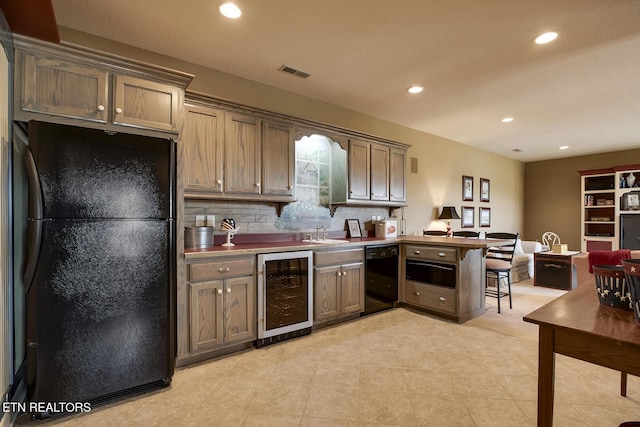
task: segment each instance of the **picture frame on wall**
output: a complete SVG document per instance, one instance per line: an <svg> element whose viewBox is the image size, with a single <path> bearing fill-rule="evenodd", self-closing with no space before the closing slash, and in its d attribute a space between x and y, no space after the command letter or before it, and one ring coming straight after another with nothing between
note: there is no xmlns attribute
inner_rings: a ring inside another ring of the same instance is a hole
<svg viewBox="0 0 640 427"><path fill-rule="evenodd" d="M480 178L480 201L483 202L489 202L490 200L490 179Z"/></svg>
<svg viewBox="0 0 640 427"><path fill-rule="evenodd" d="M473 178L474 177L462 175L462 200L465 201L473 201Z"/></svg>
<svg viewBox="0 0 640 427"><path fill-rule="evenodd" d="M348 237L353 238L362 237L362 234L359 221L358 219L347 219L346 222L347 223Z"/></svg>
<svg viewBox="0 0 640 427"><path fill-rule="evenodd" d="M474 207L468 206L462 206L461 209L461 227L464 228L470 228L474 227Z"/></svg>
<svg viewBox="0 0 640 427"><path fill-rule="evenodd" d="M479 209L479 221L480 227L490 227L491 221L491 208L481 207Z"/></svg>

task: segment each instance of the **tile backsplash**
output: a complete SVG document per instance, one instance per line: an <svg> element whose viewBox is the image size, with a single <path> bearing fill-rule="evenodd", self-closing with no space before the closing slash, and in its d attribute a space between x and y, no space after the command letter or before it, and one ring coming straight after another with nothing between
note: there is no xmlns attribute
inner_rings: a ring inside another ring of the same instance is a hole
<svg viewBox="0 0 640 427"><path fill-rule="evenodd" d="M315 232L315 228L324 225L327 231L346 231L345 219L359 219L362 230L371 230L372 236L374 227L371 221L372 216L378 216L385 218L389 216L388 209L381 207L341 207L337 208L332 218L328 208L313 206L305 206L297 202L284 205L280 216L277 216L276 206L267 204L201 200L185 200L184 217L184 226L195 226L196 215L215 215L218 229L223 218L233 218L240 233L276 233Z"/></svg>

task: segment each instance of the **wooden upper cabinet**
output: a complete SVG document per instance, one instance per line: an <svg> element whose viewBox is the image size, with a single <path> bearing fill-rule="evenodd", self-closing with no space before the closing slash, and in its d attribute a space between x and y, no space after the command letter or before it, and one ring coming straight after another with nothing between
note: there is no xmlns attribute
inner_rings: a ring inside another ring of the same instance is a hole
<svg viewBox="0 0 640 427"><path fill-rule="evenodd" d="M371 143L371 175L370 180L371 196L371 200L389 201L389 181L390 149L388 146Z"/></svg>
<svg viewBox="0 0 640 427"><path fill-rule="evenodd" d="M115 75L114 88L113 122L121 125L155 129L173 132L177 131L177 119L182 101L178 87L172 85L160 83L125 75Z"/></svg>
<svg viewBox="0 0 640 427"><path fill-rule="evenodd" d="M102 123L106 123L108 119L108 72L94 68L79 65L62 60L46 57L41 57L17 50L17 74L22 80L21 94L19 86L16 93L20 110L24 111L42 113L72 118L78 118Z"/></svg>
<svg viewBox="0 0 640 427"><path fill-rule="evenodd" d="M406 150L401 149L391 148L390 153L389 178L390 186L389 200L396 202L406 202Z"/></svg>
<svg viewBox="0 0 640 427"><path fill-rule="evenodd" d="M295 169L295 145L293 128L287 124L268 121L263 121L262 146L262 194L265 196L280 196L293 199L294 193Z"/></svg>
<svg viewBox="0 0 640 427"><path fill-rule="evenodd" d="M185 193L222 193L223 187L224 125L225 127L224 115L222 111L210 108L189 105L185 106L185 125L181 138L180 147L184 164L183 174Z"/></svg>
<svg viewBox="0 0 640 427"><path fill-rule="evenodd" d="M370 143L365 141L355 140L350 140L348 150L348 186L349 190L348 199L355 200L370 200L370 173L371 169L370 158Z"/></svg>
<svg viewBox="0 0 640 427"><path fill-rule="evenodd" d="M18 121L36 120L102 129L117 132L122 131L123 127L134 128L130 133L151 134L177 134L182 126L185 88L194 76L190 74L80 47L73 47L49 43L15 34L14 41L16 56L14 82L15 93L14 118Z"/></svg>
<svg viewBox="0 0 640 427"><path fill-rule="evenodd" d="M261 139L261 120L255 117L231 112L226 114L225 139L225 176L224 189L225 193L247 194L261 194L261 175L260 171Z"/></svg>

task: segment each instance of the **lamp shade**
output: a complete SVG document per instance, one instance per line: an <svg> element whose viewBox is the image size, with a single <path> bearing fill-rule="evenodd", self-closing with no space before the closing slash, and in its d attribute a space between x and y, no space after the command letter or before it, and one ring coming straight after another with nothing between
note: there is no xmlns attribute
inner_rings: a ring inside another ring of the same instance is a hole
<svg viewBox="0 0 640 427"><path fill-rule="evenodd" d="M454 206L443 206L442 211L438 218L439 219L460 219L460 218Z"/></svg>

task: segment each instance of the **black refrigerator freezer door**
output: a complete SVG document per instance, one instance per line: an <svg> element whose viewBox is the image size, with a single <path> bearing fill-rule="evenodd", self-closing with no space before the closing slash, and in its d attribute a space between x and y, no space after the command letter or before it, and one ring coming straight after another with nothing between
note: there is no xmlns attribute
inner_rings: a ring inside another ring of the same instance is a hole
<svg viewBox="0 0 640 427"><path fill-rule="evenodd" d="M171 285L170 256L171 221L135 220L92 221L42 220L42 243L33 283L27 295L27 380L29 400L52 402L85 402L142 385L170 380L173 370L172 344L174 332L170 318Z"/></svg>
<svg viewBox="0 0 640 427"><path fill-rule="evenodd" d="M118 133L109 135L103 131L56 124L31 121L29 125L29 147L33 156L41 188L42 205L42 218L74 219L79 218L172 218L172 206L174 149L172 140ZM35 191L32 184L29 191Z"/></svg>

